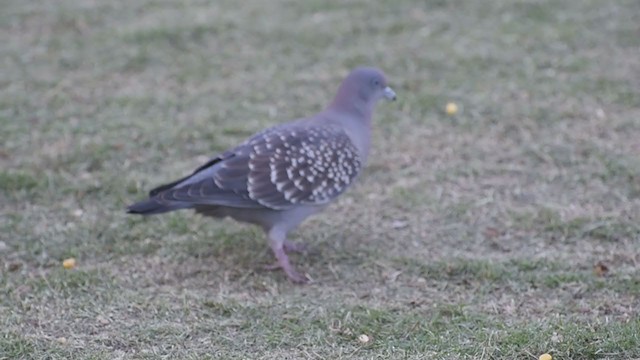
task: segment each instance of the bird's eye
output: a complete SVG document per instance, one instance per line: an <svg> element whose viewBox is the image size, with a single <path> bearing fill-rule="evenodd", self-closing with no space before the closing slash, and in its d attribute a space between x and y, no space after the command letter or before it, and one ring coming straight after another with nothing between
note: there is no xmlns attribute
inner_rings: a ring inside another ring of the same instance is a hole
<svg viewBox="0 0 640 360"><path fill-rule="evenodd" d="M380 86L380 81L377 79L373 79L372 84L375 86Z"/></svg>

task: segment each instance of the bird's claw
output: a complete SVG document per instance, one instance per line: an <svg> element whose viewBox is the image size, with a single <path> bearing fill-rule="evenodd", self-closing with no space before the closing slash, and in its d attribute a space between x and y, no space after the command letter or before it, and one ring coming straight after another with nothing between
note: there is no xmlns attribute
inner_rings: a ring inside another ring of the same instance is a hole
<svg viewBox="0 0 640 360"><path fill-rule="evenodd" d="M309 278L305 275L300 273L293 269L293 267L289 264L288 268L284 267L278 262L272 264L263 266L263 269L267 271L273 271L282 269L285 273L290 281L297 284L304 284L309 282Z"/></svg>

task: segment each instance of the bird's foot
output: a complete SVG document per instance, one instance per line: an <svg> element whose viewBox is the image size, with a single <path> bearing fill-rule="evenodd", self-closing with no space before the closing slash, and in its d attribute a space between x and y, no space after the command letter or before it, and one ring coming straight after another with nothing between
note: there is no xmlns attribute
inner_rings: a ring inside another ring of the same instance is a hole
<svg viewBox="0 0 640 360"><path fill-rule="evenodd" d="M299 284L303 284L309 282L309 279L305 275L301 274L294 269L293 266L289 265L289 270L286 269L278 262L272 264L263 266L263 269L267 271L284 270L289 280L294 283Z"/></svg>
<svg viewBox="0 0 640 360"><path fill-rule="evenodd" d="M301 274L295 270L293 266L291 265L288 257L284 250L284 246L273 250L275 255L277 259L276 263L271 265L265 266L265 270L271 270L282 269L292 283L301 284L307 283L310 280L303 274Z"/></svg>
<svg viewBox="0 0 640 360"><path fill-rule="evenodd" d="M290 270L285 270L285 272L288 278L292 283L299 284L305 284L309 282L309 278L306 275L299 273L293 269L288 269Z"/></svg>

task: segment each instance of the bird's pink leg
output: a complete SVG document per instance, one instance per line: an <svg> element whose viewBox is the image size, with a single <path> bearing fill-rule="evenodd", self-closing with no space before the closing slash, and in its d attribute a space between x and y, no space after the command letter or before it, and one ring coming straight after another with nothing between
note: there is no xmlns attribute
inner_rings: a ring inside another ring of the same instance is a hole
<svg viewBox="0 0 640 360"><path fill-rule="evenodd" d="M277 260L277 264L276 264L270 268L274 269L278 267L284 271L291 282L296 283L304 283L308 282L307 277L297 272L291 264L285 251L286 233L283 232L276 229L271 229L268 234L272 250Z"/></svg>
<svg viewBox="0 0 640 360"><path fill-rule="evenodd" d="M299 243L293 242L290 241L285 239L283 243L283 247L285 252L290 253L290 252L303 253L307 252L308 248L308 245L303 243Z"/></svg>
<svg viewBox="0 0 640 360"><path fill-rule="evenodd" d="M283 248L285 255L292 252L301 253L305 253L308 249L308 245L303 243L298 243L292 242L286 239L283 243ZM282 268L279 262L276 263L264 266L264 270L271 271L277 270Z"/></svg>

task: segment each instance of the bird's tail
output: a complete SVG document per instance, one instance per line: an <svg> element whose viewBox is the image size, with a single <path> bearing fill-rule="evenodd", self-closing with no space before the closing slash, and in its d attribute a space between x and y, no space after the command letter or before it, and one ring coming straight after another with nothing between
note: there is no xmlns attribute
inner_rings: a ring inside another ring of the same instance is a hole
<svg viewBox="0 0 640 360"><path fill-rule="evenodd" d="M135 203L127 207L127 213L131 214L150 215L158 214L187 208L191 207L191 204L181 203L169 203L160 201L155 198L151 198Z"/></svg>

